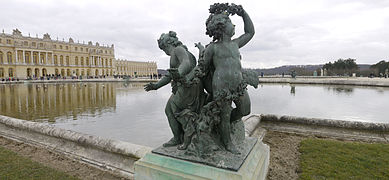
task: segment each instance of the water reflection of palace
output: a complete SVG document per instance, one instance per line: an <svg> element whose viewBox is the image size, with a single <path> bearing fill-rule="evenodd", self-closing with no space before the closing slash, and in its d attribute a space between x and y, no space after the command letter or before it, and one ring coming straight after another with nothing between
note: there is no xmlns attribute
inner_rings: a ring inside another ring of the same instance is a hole
<svg viewBox="0 0 389 180"><path fill-rule="evenodd" d="M16 84L0 85L0 114L3 115L26 120L43 121L54 121L58 118L63 116L77 118L77 116L87 115L88 116L95 116L107 112L111 112L115 111L116 105L116 89L114 83L63 83L61 84Z"/></svg>

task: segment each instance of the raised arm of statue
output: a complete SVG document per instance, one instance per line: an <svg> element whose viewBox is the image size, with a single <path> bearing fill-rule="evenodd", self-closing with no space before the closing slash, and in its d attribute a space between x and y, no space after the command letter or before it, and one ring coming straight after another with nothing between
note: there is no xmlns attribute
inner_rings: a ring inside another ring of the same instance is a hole
<svg viewBox="0 0 389 180"><path fill-rule="evenodd" d="M205 48L204 47L201 43L202 42L197 42L199 43L195 43L195 48L196 46L199 50L199 59L201 56L202 52Z"/></svg>
<svg viewBox="0 0 389 180"><path fill-rule="evenodd" d="M254 36L255 32L254 26L249 16L245 10L243 10L242 13L237 14L242 17L244 22L244 31L245 33L239 37L233 40L238 44L239 48L240 48L247 44L252 38Z"/></svg>
<svg viewBox="0 0 389 180"><path fill-rule="evenodd" d="M195 48L196 46L199 50L199 58L198 58L200 63L191 71L188 73L186 77L187 81L191 81L193 78L202 76L201 74L204 72L201 72L203 67L200 66L204 65L203 57L204 51L205 49L203 45L199 42L200 43L195 43Z"/></svg>

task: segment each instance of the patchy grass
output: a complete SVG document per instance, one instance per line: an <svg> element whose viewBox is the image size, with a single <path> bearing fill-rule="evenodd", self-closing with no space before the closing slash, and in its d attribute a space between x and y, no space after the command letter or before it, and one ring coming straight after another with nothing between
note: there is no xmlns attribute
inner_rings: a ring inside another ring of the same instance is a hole
<svg viewBox="0 0 389 180"><path fill-rule="evenodd" d="M36 162L34 162L27 158L22 157L17 154L2 147L0 147L0 179L64 179L77 179L64 173L48 167L42 165Z"/></svg>
<svg viewBox="0 0 389 180"><path fill-rule="evenodd" d="M308 138L308 139L302 141L300 145L300 150L301 154L300 161L300 171L301 169L300 179L389 179L389 144L374 144L351 142L346 142L331 140L325 140Z"/></svg>

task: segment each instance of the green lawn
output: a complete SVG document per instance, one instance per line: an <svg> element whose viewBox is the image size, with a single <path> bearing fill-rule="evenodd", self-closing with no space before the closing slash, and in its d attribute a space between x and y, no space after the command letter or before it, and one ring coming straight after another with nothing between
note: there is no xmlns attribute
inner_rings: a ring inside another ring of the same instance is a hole
<svg viewBox="0 0 389 180"><path fill-rule="evenodd" d="M374 144L350 142L344 142L332 140L325 140L309 138L301 142L300 150L301 154L300 161L300 168L301 172L300 177L302 179L389 179L389 144Z"/></svg>
<svg viewBox="0 0 389 180"><path fill-rule="evenodd" d="M42 165L36 162L34 162L29 159L22 157L11 151L7 150L0 146L0 179L40 179L38 180L45 179L77 179L64 173Z"/></svg>

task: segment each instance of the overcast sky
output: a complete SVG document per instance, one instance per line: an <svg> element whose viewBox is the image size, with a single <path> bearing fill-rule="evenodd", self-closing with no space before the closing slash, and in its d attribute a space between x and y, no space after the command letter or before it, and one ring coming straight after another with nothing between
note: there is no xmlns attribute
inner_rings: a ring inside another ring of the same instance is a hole
<svg viewBox="0 0 389 180"><path fill-rule="evenodd" d="M241 49L243 68L266 68L287 65L321 64L341 58L356 58L358 63L375 63L381 60L389 60L389 0L257 0L250 1L229 1L243 6L254 22L256 33L254 37L246 46ZM12 33L12 29L18 28L23 34L42 37L44 33L49 33L53 39L68 40L70 36L77 42L89 41L115 45L115 58L139 61L156 61L159 68L168 69L169 59L159 48L156 41L162 33L172 30L176 31L180 40L185 44L194 55L198 56L198 50L193 46L195 42L209 43L211 39L205 33L205 22L209 14L207 9L215 1L161 0L121 1L109 0L105 1L89 0L60 1L42 0L37 1L31 0L0 0L0 27L7 33ZM236 27L236 36L243 34L243 23L240 17L232 16L232 20Z"/></svg>

